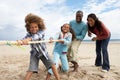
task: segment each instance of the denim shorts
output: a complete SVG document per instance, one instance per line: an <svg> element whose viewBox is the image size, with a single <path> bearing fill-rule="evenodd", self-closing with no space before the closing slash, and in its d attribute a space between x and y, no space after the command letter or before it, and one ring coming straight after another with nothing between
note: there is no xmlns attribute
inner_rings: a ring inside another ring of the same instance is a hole
<svg viewBox="0 0 120 80"><path fill-rule="evenodd" d="M41 60L45 66L47 70L50 69L53 63L49 56L47 54L48 59L46 59L46 57L44 55L39 58L36 56L32 54L30 56L30 62L28 71L32 71L36 73L38 72L38 66L39 68L38 64L39 66L39 60Z"/></svg>

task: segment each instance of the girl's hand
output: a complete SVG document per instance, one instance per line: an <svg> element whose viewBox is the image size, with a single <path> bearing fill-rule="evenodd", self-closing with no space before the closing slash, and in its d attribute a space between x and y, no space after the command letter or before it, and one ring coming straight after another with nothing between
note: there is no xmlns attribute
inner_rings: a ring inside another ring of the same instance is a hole
<svg viewBox="0 0 120 80"><path fill-rule="evenodd" d="M53 38L54 37L50 37L49 40L50 40L49 43L52 43L53 41L52 42Z"/></svg>
<svg viewBox="0 0 120 80"><path fill-rule="evenodd" d="M64 41L62 40L57 41L61 43L64 44Z"/></svg>
<svg viewBox="0 0 120 80"><path fill-rule="evenodd" d="M92 40L92 41L96 41L97 39L97 37L93 37Z"/></svg>

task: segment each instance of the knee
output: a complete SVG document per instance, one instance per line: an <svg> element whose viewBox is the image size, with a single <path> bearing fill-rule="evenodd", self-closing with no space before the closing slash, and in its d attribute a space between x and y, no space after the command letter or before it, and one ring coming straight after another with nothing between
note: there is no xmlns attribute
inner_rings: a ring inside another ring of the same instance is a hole
<svg viewBox="0 0 120 80"><path fill-rule="evenodd" d="M52 69L56 69L56 65L54 63L51 67Z"/></svg>
<svg viewBox="0 0 120 80"><path fill-rule="evenodd" d="M102 48L102 52L105 53L103 52L107 52L107 48Z"/></svg>

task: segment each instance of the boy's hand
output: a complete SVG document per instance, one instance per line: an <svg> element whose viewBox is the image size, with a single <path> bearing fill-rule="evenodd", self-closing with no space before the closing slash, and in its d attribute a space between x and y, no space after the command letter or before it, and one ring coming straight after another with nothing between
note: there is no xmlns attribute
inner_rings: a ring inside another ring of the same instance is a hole
<svg viewBox="0 0 120 80"><path fill-rule="evenodd" d="M28 45L28 42L32 40L31 38L27 38L22 40L17 40L19 46L20 45Z"/></svg>
<svg viewBox="0 0 120 80"><path fill-rule="evenodd" d="M17 40L17 45L23 45L23 44L22 40Z"/></svg>
<svg viewBox="0 0 120 80"><path fill-rule="evenodd" d="M22 41L24 45L28 45L28 42L32 40L31 38L25 38L27 39L23 39Z"/></svg>
<svg viewBox="0 0 120 80"><path fill-rule="evenodd" d="M23 45L28 45L28 41L29 40L25 39L23 41L22 39Z"/></svg>

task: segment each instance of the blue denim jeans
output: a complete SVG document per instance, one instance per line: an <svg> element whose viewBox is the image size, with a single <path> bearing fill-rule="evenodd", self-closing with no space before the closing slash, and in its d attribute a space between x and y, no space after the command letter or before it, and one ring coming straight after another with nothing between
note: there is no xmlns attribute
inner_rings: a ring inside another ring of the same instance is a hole
<svg viewBox="0 0 120 80"><path fill-rule="evenodd" d="M102 69L104 69L109 71L110 67L109 60L108 50L107 49L110 38L109 36L107 39L99 40L96 41L96 56L95 65L98 66L102 66Z"/></svg>
<svg viewBox="0 0 120 80"><path fill-rule="evenodd" d="M54 52L53 55L53 61L58 69L59 65L59 59L61 62L62 66L62 70L65 72L69 70L69 66L66 54L63 54L59 52L58 54L58 52ZM51 74L53 74L52 69L50 69L47 71Z"/></svg>

